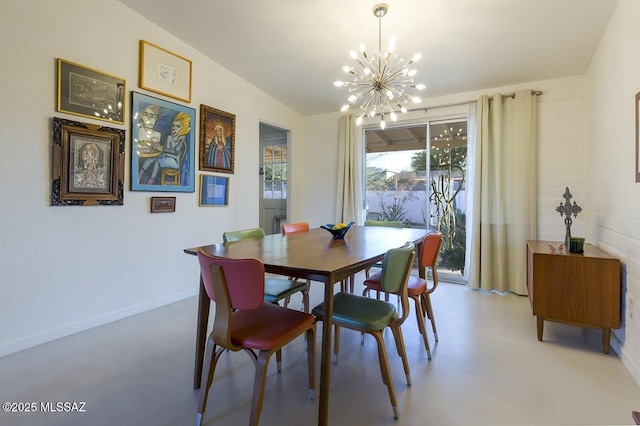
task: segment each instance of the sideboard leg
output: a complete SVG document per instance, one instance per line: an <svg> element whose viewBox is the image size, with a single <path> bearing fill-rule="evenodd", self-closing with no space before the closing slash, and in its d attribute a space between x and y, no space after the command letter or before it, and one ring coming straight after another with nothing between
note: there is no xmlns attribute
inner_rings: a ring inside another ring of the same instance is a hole
<svg viewBox="0 0 640 426"><path fill-rule="evenodd" d="M539 341L542 341L543 335L544 324L544 320L541 316L537 316L537 336Z"/></svg>
<svg viewBox="0 0 640 426"><path fill-rule="evenodd" d="M603 346L603 350L605 354L609 354L610 350L610 328L603 328L602 331Z"/></svg>

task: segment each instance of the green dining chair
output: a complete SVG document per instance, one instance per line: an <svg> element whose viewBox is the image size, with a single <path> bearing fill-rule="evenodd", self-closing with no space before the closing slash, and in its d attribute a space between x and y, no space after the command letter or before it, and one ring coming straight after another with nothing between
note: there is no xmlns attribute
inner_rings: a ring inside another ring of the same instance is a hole
<svg viewBox="0 0 640 426"><path fill-rule="evenodd" d="M403 228L406 226L402 221L397 221L387 220L389 221L381 220L366 220L364 224L366 226L380 226L384 227ZM366 278L369 278L370 270L372 268L381 268L381 263L379 262L371 267L365 269L365 274Z"/></svg>
<svg viewBox="0 0 640 426"><path fill-rule="evenodd" d="M434 334L435 342L438 342L438 335L430 295L437 288L439 281L437 266L438 259L443 240L443 235L438 231L434 231L424 237L420 250L418 263L422 272L430 268L432 273L431 287L426 277L426 272L422 275L418 277L411 275L408 279L407 292L408 298L414 300L416 317L419 331L423 338L425 348L429 361L432 357L426 327L426 318L430 320L432 328ZM383 291L381 282L382 274L377 273L372 275L363 282L364 289L363 296L369 295L370 291L374 290L378 293Z"/></svg>
<svg viewBox="0 0 640 426"><path fill-rule="evenodd" d="M345 327L362 333L371 334L377 341L380 368L383 382L387 387L395 419L399 418L396 396L383 335L384 330L389 327L393 334L397 352L402 359L407 385L411 385L410 372L401 327L408 315L407 283L415 256L415 245L408 241L403 247L392 249L386 252L383 259L381 283L385 291L394 292L401 295L401 315L399 315L394 304L380 300L366 297L342 291L335 294L332 320L335 328L333 361L337 363L339 348L340 328ZM320 321L324 320L325 306L321 303L312 309L313 315Z"/></svg>
<svg viewBox="0 0 640 426"><path fill-rule="evenodd" d="M303 308L305 312L309 313L309 283L292 278L287 279L283 278L267 277L265 280L265 301L277 304L282 300L285 307L288 306L290 296L296 293L300 292L302 295ZM241 240L250 239L261 239L265 237L264 229L258 228L251 228L242 230L223 232L223 242L230 243Z"/></svg>

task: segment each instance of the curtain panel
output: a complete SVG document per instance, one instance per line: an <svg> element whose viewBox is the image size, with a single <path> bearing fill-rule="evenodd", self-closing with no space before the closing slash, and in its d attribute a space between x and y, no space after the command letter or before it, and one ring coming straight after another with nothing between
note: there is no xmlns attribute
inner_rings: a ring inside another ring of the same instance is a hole
<svg viewBox="0 0 640 426"><path fill-rule="evenodd" d="M537 227L537 197L536 193L537 175L536 99L531 90L516 91L515 96L507 96L497 93L490 97L482 96L470 108L468 128L470 137L467 161L468 184L467 191L467 245L469 255L467 259L468 283L471 288L488 291L511 292L522 295L526 294L526 264L525 247L527 239L535 239Z"/></svg>

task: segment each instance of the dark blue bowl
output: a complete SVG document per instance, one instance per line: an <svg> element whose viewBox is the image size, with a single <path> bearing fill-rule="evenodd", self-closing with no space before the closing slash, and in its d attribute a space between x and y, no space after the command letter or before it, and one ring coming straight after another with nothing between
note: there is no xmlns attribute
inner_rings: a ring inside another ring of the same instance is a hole
<svg viewBox="0 0 640 426"><path fill-rule="evenodd" d="M335 226L334 224L330 224L322 225L320 227L328 231L332 234L334 240L343 239L348 231L355 223L355 222L351 221L353 222L348 223L346 227L338 229L331 229Z"/></svg>

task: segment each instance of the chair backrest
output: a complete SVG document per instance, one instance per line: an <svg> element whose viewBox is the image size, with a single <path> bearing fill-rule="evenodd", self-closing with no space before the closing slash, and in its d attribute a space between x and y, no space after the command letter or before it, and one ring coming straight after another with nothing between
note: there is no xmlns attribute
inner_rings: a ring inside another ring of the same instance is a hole
<svg viewBox="0 0 640 426"><path fill-rule="evenodd" d="M265 274L264 265L258 259L231 259L210 255L200 250L198 256L204 286L208 296L213 300L218 301L227 297L232 309L255 309L263 303Z"/></svg>
<svg viewBox="0 0 640 426"><path fill-rule="evenodd" d="M421 249L419 260L421 266L426 267L432 267L435 271L438 257L442 244L443 238L442 233L438 231L429 234L424 237Z"/></svg>
<svg viewBox="0 0 640 426"><path fill-rule="evenodd" d="M364 225L367 226L381 226L386 227L403 228L405 224L401 221L392 221L372 220L366 220Z"/></svg>
<svg viewBox="0 0 640 426"><path fill-rule="evenodd" d="M236 241L253 238L258 239L265 237L265 232L260 228L252 228L243 230L223 232L223 242L231 242Z"/></svg>
<svg viewBox="0 0 640 426"><path fill-rule="evenodd" d="M309 231L310 227L309 228L309 223L305 222L299 222L295 223L285 223L281 225L282 227L282 231L283 235L287 234L288 233L304 231Z"/></svg>
<svg viewBox="0 0 640 426"><path fill-rule="evenodd" d="M393 293L397 293L401 291L404 284L405 286L410 273L413 261L415 257L415 245L411 242L407 242L404 246L388 250L385 254L382 263L382 270L381 283L382 287L386 292Z"/></svg>

